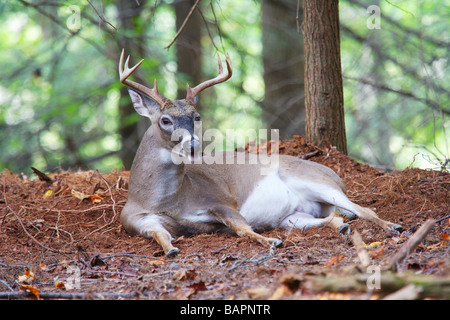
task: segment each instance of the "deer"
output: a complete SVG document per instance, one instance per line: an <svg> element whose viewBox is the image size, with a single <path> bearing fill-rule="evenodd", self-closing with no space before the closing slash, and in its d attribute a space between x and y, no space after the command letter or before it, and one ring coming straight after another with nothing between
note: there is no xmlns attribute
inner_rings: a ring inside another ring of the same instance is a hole
<svg viewBox="0 0 450 320"><path fill-rule="evenodd" d="M222 163L207 162L212 155L202 154L202 144L196 132L197 124L201 122L200 114L196 110L199 93L208 88L228 80L232 75L231 58L226 54L227 73L225 74L218 54L218 76L192 88L187 84L186 99L166 99L158 91L156 78L152 89L128 79L142 63L143 59L133 67L129 67L129 55L124 63L124 49L119 59L119 75L121 83L127 86L134 109L139 115L149 118L151 122L140 143L130 170L127 201L120 215L121 223L128 234L155 240L161 247L167 257L174 257L181 251L171 243L181 235L193 235L202 233L231 232L258 242L266 247L273 248L283 245L281 240L264 236L259 233L279 227L286 229L305 229L313 227L329 227L343 234L350 233L350 225L344 222L345 217L352 219L360 216L387 231L400 231L402 226L379 218L376 213L349 200L343 180L331 169L316 162L287 155L278 155L277 164L262 175L263 161L252 161L255 156L267 160L274 155L229 151L213 153L228 159L242 157L247 161L243 164L236 161ZM174 161L178 157L187 161ZM183 134L174 135L181 130Z"/></svg>

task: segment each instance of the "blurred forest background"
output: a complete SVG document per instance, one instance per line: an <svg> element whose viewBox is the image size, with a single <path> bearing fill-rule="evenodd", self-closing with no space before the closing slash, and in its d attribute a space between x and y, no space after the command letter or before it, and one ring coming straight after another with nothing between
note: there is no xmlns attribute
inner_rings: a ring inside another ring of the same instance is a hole
<svg viewBox="0 0 450 320"><path fill-rule="evenodd" d="M235 129L256 128L278 128L283 139L295 134L304 135L304 65L302 25L302 1L292 0L102 0L78 1L34 0L2 0L0 4L0 169L7 168L16 173L30 173L30 165L47 172L71 168L108 170L129 168L141 137L149 124L135 113L125 87L119 82L117 67L122 47L132 57L130 65L144 58L144 62L134 76L138 82L150 84L157 78L159 91L166 97L184 97L186 82L195 85L217 74L216 53L224 60L227 51L232 60L234 74L230 81L207 90L200 95L200 109L204 128ZM348 148L351 157L375 166L401 169L408 166L437 169L445 165L450 153L449 37L450 5L448 0L341 0L339 5L345 114ZM197 5L176 41L172 42L195 3ZM378 21L375 11L368 9L372 4L381 9Z"/></svg>

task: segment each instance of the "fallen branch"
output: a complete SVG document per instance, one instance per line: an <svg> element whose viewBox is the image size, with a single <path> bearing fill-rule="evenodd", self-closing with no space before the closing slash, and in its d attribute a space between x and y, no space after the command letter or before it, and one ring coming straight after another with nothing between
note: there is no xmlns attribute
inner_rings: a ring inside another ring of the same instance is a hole
<svg viewBox="0 0 450 320"><path fill-rule="evenodd" d="M363 268L367 268L370 264L370 258L368 253L365 247L360 234L355 230L353 233L352 237L352 241L354 245L357 252L358 257Z"/></svg>
<svg viewBox="0 0 450 320"><path fill-rule="evenodd" d="M393 270L397 270L400 263L411 254L418 245L427 235L433 228L436 224L436 221L433 219L428 219L408 240L393 257L389 260L389 268Z"/></svg>
<svg viewBox="0 0 450 320"><path fill-rule="evenodd" d="M149 296L153 293L149 292L145 292L133 291L131 292L122 293L112 292L100 292L94 293L90 292L86 293L82 292L39 292L39 299L67 299L71 300L78 299L129 299L138 298L141 296ZM27 299L35 297L32 293L23 291L6 291L4 292L0 292L0 299Z"/></svg>
<svg viewBox="0 0 450 320"><path fill-rule="evenodd" d="M422 288L413 284L409 284L399 290L392 293L383 298L383 300L417 300L422 292Z"/></svg>
<svg viewBox="0 0 450 320"><path fill-rule="evenodd" d="M374 292L389 299L422 299L427 298L450 299L450 277L438 277L407 272L402 274L392 273L380 273L379 286ZM303 288L312 293L320 293L325 291L334 292L368 292L368 283L374 275L368 274L355 274L357 275L333 276L305 276L299 289ZM388 296L397 292L399 295ZM414 285L414 292L411 291Z"/></svg>

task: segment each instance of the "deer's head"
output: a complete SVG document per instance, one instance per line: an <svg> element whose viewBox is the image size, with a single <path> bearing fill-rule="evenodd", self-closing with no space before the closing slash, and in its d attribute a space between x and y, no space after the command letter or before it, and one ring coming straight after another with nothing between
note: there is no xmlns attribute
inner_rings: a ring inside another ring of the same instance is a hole
<svg viewBox="0 0 450 320"><path fill-rule="evenodd" d="M232 72L231 61L228 55L226 60L228 73L223 75L223 68L219 56L218 59L219 73L217 77L206 81L193 88L187 84L187 94L185 99L166 99L158 92L156 78L154 81L154 87L151 89L143 85L127 79L140 65L145 60L142 60L133 67L129 69L129 55L124 63L124 49L120 57L119 68L120 81L132 89L128 89L134 107L139 115L150 118L153 126L157 126L156 130L160 135L161 139L166 142L165 147L173 151L176 146L181 146L176 151L180 156L185 158L192 162L201 154L201 144L196 129L199 127L201 119L196 107L199 93L209 87L227 80L232 76Z"/></svg>

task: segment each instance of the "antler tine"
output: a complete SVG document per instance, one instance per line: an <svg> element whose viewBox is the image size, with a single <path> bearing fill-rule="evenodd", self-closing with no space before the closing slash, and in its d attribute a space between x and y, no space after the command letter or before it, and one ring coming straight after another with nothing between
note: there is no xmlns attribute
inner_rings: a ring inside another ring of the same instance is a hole
<svg viewBox="0 0 450 320"><path fill-rule="evenodd" d="M130 56L127 56L125 63L123 63L124 53L124 49L123 49L120 57L119 64L119 75L121 83L122 83L147 95L158 103L162 106L165 104L165 98L158 92L156 78L154 81L154 87L155 88L151 89L143 85L127 79L142 63L145 60L143 59L130 69L129 66L129 62Z"/></svg>
<svg viewBox="0 0 450 320"><path fill-rule="evenodd" d="M193 102L196 95L197 95L202 91L207 88L225 81L232 77L232 71L231 60L227 52L226 65L227 63L227 75L223 74L223 69L219 54L217 54L218 60L218 76L212 79L206 81L198 85L194 88L190 88L189 84L187 84L187 93L186 100L189 100Z"/></svg>

